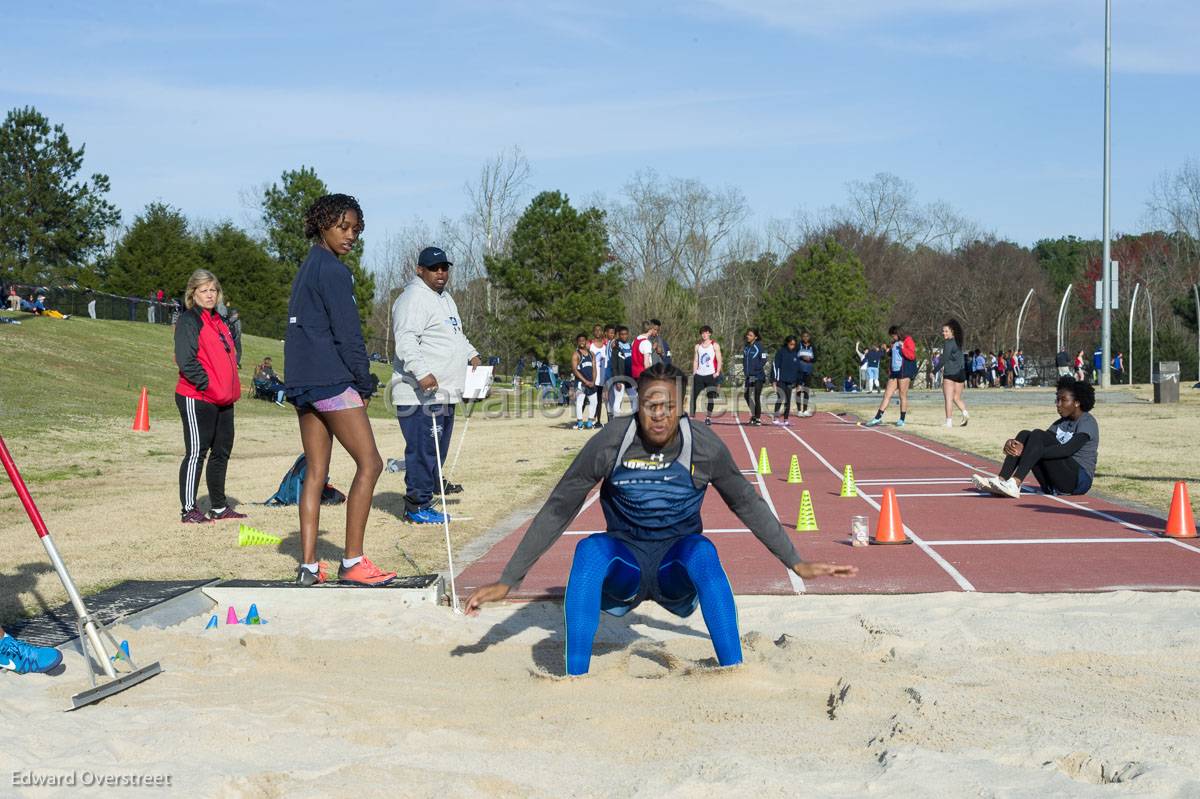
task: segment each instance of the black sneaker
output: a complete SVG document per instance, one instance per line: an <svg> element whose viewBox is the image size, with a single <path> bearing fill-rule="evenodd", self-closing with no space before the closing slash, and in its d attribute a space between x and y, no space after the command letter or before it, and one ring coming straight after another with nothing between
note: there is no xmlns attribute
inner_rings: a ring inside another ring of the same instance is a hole
<svg viewBox="0 0 1200 799"><path fill-rule="evenodd" d="M460 493L464 490L461 484L454 484L443 478L443 490L445 494L453 494Z"/></svg>
<svg viewBox="0 0 1200 799"><path fill-rule="evenodd" d="M707 417L705 417L704 424L707 426L711 426L712 424L711 418Z"/></svg>
<svg viewBox="0 0 1200 799"><path fill-rule="evenodd" d="M207 511L206 517L211 521L216 521L234 519L243 519L249 517L245 514L240 513L227 506L221 512L217 513L212 510Z"/></svg>
<svg viewBox="0 0 1200 799"><path fill-rule="evenodd" d="M204 524L213 522L205 513L195 508L181 515L181 523Z"/></svg>
<svg viewBox="0 0 1200 799"><path fill-rule="evenodd" d="M325 563L322 562L318 564L318 572L315 574L302 565L298 566L296 579L295 582L297 586L304 587L310 587L316 584L324 583L328 580L325 568Z"/></svg>

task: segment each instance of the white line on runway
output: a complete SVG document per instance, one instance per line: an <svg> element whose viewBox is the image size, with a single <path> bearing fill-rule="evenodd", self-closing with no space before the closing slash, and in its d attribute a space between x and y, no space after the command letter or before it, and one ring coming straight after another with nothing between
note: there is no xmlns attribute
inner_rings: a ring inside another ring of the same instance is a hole
<svg viewBox="0 0 1200 799"><path fill-rule="evenodd" d="M779 519L778 513L774 505L762 476L755 471L755 475L763 497L775 517ZM756 457L739 417L737 416L738 428L753 466L756 464ZM790 569L784 567L794 589L796 593L805 593L804 581Z"/></svg>
<svg viewBox="0 0 1200 799"><path fill-rule="evenodd" d="M933 560L965 591L975 591L973 585L952 565L936 552L922 539L914 533L907 525L903 525L904 530L907 536ZM812 454L837 478L841 478L843 473L838 470L827 460L802 438L789 428L781 428L791 435ZM875 500L863 494L858 495L878 512L880 505Z"/></svg>
<svg viewBox="0 0 1200 799"><path fill-rule="evenodd" d="M706 528L702 530L702 534L718 534L741 533L746 533L750 532L749 528ZM583 536L607 532L606 530L582 530L576 531L571 530L564 532L564 535L577 536Z"/></svg>
<svg viewBox="0 0 1200 799"><path fill-rule="evenodd" d="M986 545L1052 544L1067 544L1090 543L1094 544L1123 543L1140 543L1145 544L1166 543L1171 539L1159 538L1055 538L1051 539L1012 539L968 540L929 541L930 546Z"/></svg>
<svg viewBox="0 0 1200 799"><path fill-rule="evenodd" d="M906 497L952 497L956 498L969 497L988 497L995 496L988 492L968 491L970 492L940 493L896 493L897 498ZM867 494L860 492L861 495L876 499L882 498L882 494Z"/></svg>
<svg viewBox="0 0 1200 799"><path fill-rule="evenodd" d="M1116 523L1128 529L1158 537L1157 533L1149 529L1121 519L1103 511L1087 507L1077 502L1053 495L1041 495L1061 504L1086 512ZM980 467L973 466L946 454L938 452L909 440L875 428L868 428L875 432L889 437L908 445L927 452L975 471L990 475L991 474ZM1200 554L1200 548L1175 539L1170 537L1171 543L1193 552ZM841 419L834 414L829 414L844 424L854 424Z"/></svg>

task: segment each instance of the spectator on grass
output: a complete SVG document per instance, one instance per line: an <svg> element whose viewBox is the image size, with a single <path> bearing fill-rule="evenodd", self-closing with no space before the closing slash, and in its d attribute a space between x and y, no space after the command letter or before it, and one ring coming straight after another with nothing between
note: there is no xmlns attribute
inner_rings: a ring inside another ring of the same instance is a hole
<svg viewBox="0 0 1200 799"><path fill-rule="evenodd" d="M1074 371L1074 376L1076 380L1085 380L1085 354L1083 350L1079 350L1073 362Z"/></svg>
<svg viewBox="0 0 1200 799"><path fill-rule="evenodd" d="M17 286L14 284L9 286L7 300L8 300L9 310L15 312L21 310L21 299L17 291Z"/></svg>
<svg viewBox="0 0 1200 799"><path fill-rule="evenodd" d="M237 357L237 362L239 369L242 359L242 325L238 309L230 308L228 311L227 324L233 336Z"/></svg>
<svg viewBox="0 0 1200 799"><path fill-rule="evenodd" d="M852 375L847 374L843 386L843 391L847 393L858 393L860 390L858 386L853 379Z"/></svg>
<svg viewBox="0 0 1200 799"><path fill-rule="evenodd" d="M447 510L433 507L434 495L440 492L456 493L462 490L461 486L438 480L440 465L445 462L453 429L455 410L462 397L468 365L473 369L481 365L479 353L466 336L455 301L446 289L453 264L442 248L432 246L422 249L417 260L417 274L393 304L392 314L395 349L394 374L390 383L397 416L406 444L405 452L406 472L405 519L416 524L443 524ZM434 428L436 424L438 436L435 447Z"/></svg>
<svg viewBox="0 0 1200 799"><path fill-rule="evenodd" d="M1055 361L1059 377L1070 375L1072 370L1071 356L1067 350L1063 349L1056 354Z"/></svg>
<svg viewBox="0 0 1200 799"><path fill-rule="evenodd" d="M1043 493L1054 495L1063 494L1081 495L1087 493L1092 484L1098 459L1099 430L1097 421L1090 413L1095 403L1094 387L1088 382L1062 376L1057 383L1056 407L1059 417L1047 430L1023 430L1003 445L1005 460L996 478L987 479L976 473L973 478L976 487L999 496L1018 498L1024 477L1032 472Z"/></svg>
<svg viewBox="0 0 1200 799"><path fill-rule="evenodd" d="M285 394L285 386L273 369L271 357L266 356L256 368L252 380L257 389L275 394L275 403L282 407Z"/></svg>
<svg viewBox="0 0 1200 799"><path fill-rule="evenodd" d="M225 490L226 471L234 440L234 405L240 396L240 384L231 332L215 309L222 296L220 283L213 272L197 268L188 279L185 298L188 311L183 314L174 332L175 359L179 372L175 398L183 426L185 454L180 466L179 481L182 523L201 523L247 517L227 505ZM211 508L206 514L196 506L201 470L206 474Z"/></svg>

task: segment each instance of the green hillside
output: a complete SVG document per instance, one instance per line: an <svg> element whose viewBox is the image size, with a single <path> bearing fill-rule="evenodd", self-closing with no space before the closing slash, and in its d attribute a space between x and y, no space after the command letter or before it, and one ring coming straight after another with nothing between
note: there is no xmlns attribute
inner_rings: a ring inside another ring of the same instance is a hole
<svg viewBox="0 0 1200 799"><path fill-rule="evenodd" d="M21 325L0 325L0 436L19 430L25 434L71 430L86 432L94 423L133 418L140 388L145 385L150 391L155 420L167 412L174 418L173 394L178 375L173 359L172 329L167 326L133 322L71 318L64 320L5 313L7 317L20 319ZM256 363L271 355L278 372L284 373L282 341L254 336L245 336L241 373L244 398ZM265 401L240 401L238 414L278 414L289 412ZM370 404L371 417L390 418L391 412L382 401ZM372 363L373 370L385 385L391 374L390 366Z"/></svg>

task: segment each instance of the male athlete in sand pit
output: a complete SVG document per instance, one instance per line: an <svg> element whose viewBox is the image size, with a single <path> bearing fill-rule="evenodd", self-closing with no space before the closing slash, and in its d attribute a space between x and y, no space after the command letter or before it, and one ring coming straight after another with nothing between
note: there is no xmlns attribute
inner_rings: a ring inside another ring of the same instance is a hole
<svg viewBox="0 0 1200 799"><path fill-rule="evenodd" d="M560 536L579 511L589 491L602 480L600 496L608 531L583 538L576 548L565 597L566 639L566 670L569 675L587 674L601 610L620 617L646 599L652 599L676 615L687 616L700 606L721 666L731 666L743 662L733 594L712 542L702 534L701 506L708 484L712 484L745 525L786 566L803 578L854 575L856 567L803 562L778 520L741 473L730 452L710 428L692 425L683 413L686 376L678 368L659 363L638 376L639 410L633 417L618 419L586 443L534 520L497 582L477 589L468 599L466 612L474 616L483 604L503 599Z"/></svg>

